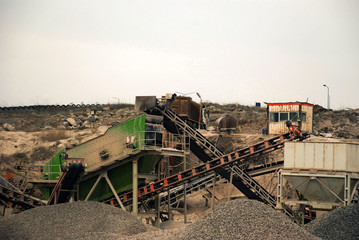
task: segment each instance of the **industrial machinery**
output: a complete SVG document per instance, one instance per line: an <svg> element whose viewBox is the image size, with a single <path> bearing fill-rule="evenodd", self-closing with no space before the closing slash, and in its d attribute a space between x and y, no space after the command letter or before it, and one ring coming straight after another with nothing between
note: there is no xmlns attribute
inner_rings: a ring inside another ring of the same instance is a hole
<svg viewBox="0 0 359 240"><path fill-rule="evenodd" d="M159 102L154 103L152 98L152 104L147 104L153 107L145 110L149 113L164 116L163 125L169 132L179 134L187 134L190 138L190 149L204 164L178 174L159 181L141 188L135 197L139 194L140 197L145 198L153 196L169 189L204 176L210 173L215 172L232 183L243 193L250 199L256 199L264 202L276 208L276 201L275 197L271 195L246 172L246 167L253 157L258 156L277 149L283 147L285 141L297 139L297 137L291 132L261 143L251 147L225 155L201 134L173 111L170 107L175 98L172 97L165 105ZM134 197L130 191L120 197L123 198L119 201L128 204ZM287 205L282 204L284 210L290 217L296 218L295 214ZM136 108L141 109L142 102L136 100ZM114 198L107 201L114 201Z"/></svg>
<svg viewBox="0 0 359 240"><path fill-rule="evenodd" d="M359 145L350 143L320 142L286 142L284 150L284 168L279 172L278 179L278 207L282 204L295 204L303 206L308 206L312 209L319 210L331 210L337 207L347 206L359 201L358 189L359 181Z"/></svg>
<svg viewBox="0 0 359 240"><path fill-rule="evenodd" d="M237 125L237 120L233 117L228 114L224 114L224 115L218 118L215 122L215 126L218 131L222 132L226 132L230 133L231 132L235 132L237 129L238 123Z"/></svg>
<svg viewBox="0 0 359 240"><path fill-rule="evenodd" d="M132 206L133 213L137 214L138 206L158 195L167 191L167 201L173 203L186 192L207 185L209 175L225 178L249 198L261 201L275 208L278 204L275 196L273 196L256 181L253 176L275 171L283 165L282 161L268 163L264 161L258 163L258 157L275 150L280 149L284 146L284 142L301 139L302 135L294 133L298 131L293 127L293 131L236 151L225 155L211 142L197 130L203 124L202 111L202 106L194 102L190 98L172 95L159 99L154 96L136 97L136 109L146 112L122 122L109 129L105 134L70 149L63 149L49 162L43 168L43 181L54 181L58 184L44 189L45 194L49 204L67 201L71 198L75 200L87 200L100 201L119 206L124 209ZM189 154L189 150L197 156L203 163L190 169L186 169L179 173L160 178L155 167L164 156L171 156L184 157ZM66 161L76 160L86 167L84 172L75 166L71 174L63 169ZM296 214L283 202L281 206L284 212L293 218L297 218ZM61 188L67 192L72 192L66 194L61 192ZM250 164L256 161L255 167L248 168L254 164ZM162 200L158 199L159 205ZM72 177L67 179L67 175Z"/></svg>
<svg viewBox="0 0 359 240"><path fill-rule="evenodd" d="M27 194L25 194L6 181L4 178L0 177L0 202L2 203L0 206L0 215L5 216L7 216L15 212L19 212L24 210L33 208L38 206L42 206L45 205L45 202L39 199L34 197Z"/></svg>
<svg viewBox="0 0 359 240"><path fill-rule="evenodd" d="M202 104L199 104L193 101L191 97L182 96L178 96L175 94L166 94L168 95L161 97L163 98L158 99L154 96L136 96L135 109L146 112L150 114L159 114L156 111L156 107L163 109L167 108L171 110L179 116L183 120L188 124L194 128L198 129L199 128L205 128L203 112L203 108Z"/></svg>
<svg viewBox="0 0 359 240"><path fill-rule="evenodd" d="M57 185L52 187L47 187L43 189L49 204L59 203L69 199L69 195L64 194L60 195L60 183L63 190L74 191L74 200L84 200L101 201L115 195L120 192L124 192L132 189L134 182L138 180L137 185L145 184L146 179L151 178L151 173L158 162L165 156L180 156L190 153L185 151L185 146L186 142L182 136L177 136L173 134L170 137L163 134L162 118L143 114L124 121L113 127L109 128L105 134L70 149L64 149L58 153L55 157L44 166L43 175L43 181L57 181ZM69 166L69 170L65 171L63 169L65 162L73 162ZM138 169L135 177L133 173L135 167ZM81 166L86 166L84 174ZM77 165L74 161L80 162ZM71 179L67 179L70 175Z"/></svg>

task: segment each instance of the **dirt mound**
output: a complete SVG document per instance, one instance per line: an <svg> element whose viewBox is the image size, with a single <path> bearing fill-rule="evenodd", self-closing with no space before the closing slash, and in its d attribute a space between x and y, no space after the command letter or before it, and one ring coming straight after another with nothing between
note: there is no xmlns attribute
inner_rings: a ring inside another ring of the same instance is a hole
<svg viewBox="0 0 359 240"><path fill-rule="evenodd" d="M124 235L126 236L146 232L146 228L142 222L136 219L133 215L118 208L98 202L75 202L70 203L47 206L35 208L0 220L0 233L1 239L54 239L116 239Z"/></svg>
<svg viewBox="0 0 359 240"><path fill-rule="evenodd" d="M354 110L353 108L348 110L328 111L322 111L314 114L314 132L317 134L326 136L329 135L333 137L349 139L359 139L359 109Z"/></svg>
<svg viewBox="0 0 359 240"><path fill-rule="evenodd" d="M283 213L279 212L260 202L252 200L235 200L224 204L221 206L210 212L195 223L187 227L182 240L197 239L274 239L319 239L293 222L286 216Z"/></svg>
<svg viewBox="0 0 359 240"><path fill-rule="evenodd" d="M359 205L357 204L351 206L339 208L327 213L323 215L319 218L306 225L305 228L310 232L317 236L327 240L334 240L341 239L352 240L359 239Z"/></svg>

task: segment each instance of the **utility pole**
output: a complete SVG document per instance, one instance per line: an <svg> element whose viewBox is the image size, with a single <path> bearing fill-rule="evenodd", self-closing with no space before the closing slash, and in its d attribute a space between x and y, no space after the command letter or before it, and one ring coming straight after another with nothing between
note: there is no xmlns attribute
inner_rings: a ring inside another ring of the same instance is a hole
<svg viewBox="0 0 359 240"><path fill-rule="evenodd" d="M325 84L322 85L327 88L327 108L329 111L330 107L330 102L329 87Z"/></svg>

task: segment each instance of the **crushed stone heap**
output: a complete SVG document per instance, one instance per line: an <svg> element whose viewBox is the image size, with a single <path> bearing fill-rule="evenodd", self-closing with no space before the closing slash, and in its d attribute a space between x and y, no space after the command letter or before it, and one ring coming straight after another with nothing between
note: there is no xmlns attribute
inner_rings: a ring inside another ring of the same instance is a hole
<svg viewBox="0 0 359 240"><path fill-rule="evenodd" d="M9 239L13 240L20 239L111 239L116 239L124 235L131 235L146 232L146 228L144 224L131 214L120 209L103 203L90 202L77 202L54 205L40 207L25 211L7 218L0 219L0 238L4 240Z"/></svg>
<svg viewBox="0 0 359 240"><path fill-rule="evenodd" d="M327 240L337 240L342 239L351 240L355 240L359 239L359 204L355 204L355 205L344 207L339 208L325 214L305 226L308 231L321 238Z"/></svg>
<svg viewBox="0 0 359 240"><path fill-rule="evenodd" d="M306 239L319 239L308 232L298 225L293 222L285 215L258 201L252 200L233 200L222 205L207 214L194 223L186 227L182 240L201 239L203 240L208 239L244 239L248 240L253 239Z"/></svg>

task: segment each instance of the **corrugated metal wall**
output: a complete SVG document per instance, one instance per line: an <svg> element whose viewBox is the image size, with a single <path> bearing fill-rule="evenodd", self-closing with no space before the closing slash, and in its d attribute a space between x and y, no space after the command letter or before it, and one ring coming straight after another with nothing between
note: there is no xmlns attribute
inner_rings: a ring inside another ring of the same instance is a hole
<svg viewBox="0 0 359 240"><path fill-rule="evenodd" d="M285 142L284 159L284 168L311 169L318 169L327 170L331 171L336 170L355 172L359 171L359 144L334 143L328 142L324 143L298 142Z"/></svg>

